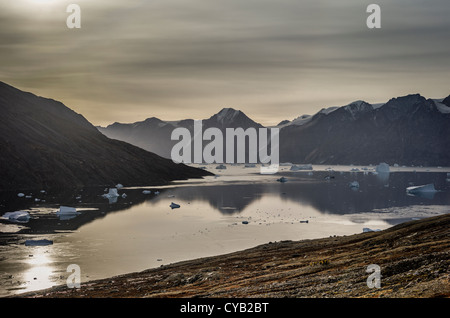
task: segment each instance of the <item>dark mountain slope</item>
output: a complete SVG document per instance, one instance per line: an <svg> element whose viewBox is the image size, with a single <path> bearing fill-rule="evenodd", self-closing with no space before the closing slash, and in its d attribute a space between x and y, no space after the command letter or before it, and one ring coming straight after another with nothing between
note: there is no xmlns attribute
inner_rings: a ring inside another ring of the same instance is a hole
<svg viewBox="0 0 450 318"><path fill-rule="evenodd" d="M13 189L113 185L119 182L127 186L164 184L172 180L199 177L206 175L205 171L175 164L171 161L124 142L109 139L100 132L82 116L71 110L59 102L24 92L0 82L0 189Z"/></svg>

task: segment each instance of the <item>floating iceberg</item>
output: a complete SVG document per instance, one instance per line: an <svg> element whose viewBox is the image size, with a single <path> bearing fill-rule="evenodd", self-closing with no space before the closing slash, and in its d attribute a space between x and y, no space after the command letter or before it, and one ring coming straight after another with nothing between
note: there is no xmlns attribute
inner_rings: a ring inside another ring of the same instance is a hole
<svg viewBox="0 0 450 318"><path fill-rule="evenodd" d="M312 164L306 164L304 165L292 165L290 169L292 171L310 170L313 170Z"/></svg>
<svg viewBox="0 0 450 318"><path fill-rule="evenodd" d="M390 172L390 168L388 164L384 163L380 163L380 164L376 166L376 172L381 173L388 173Z"/></svg>
<svg viewBox="0 0 450 318"><path fill-rule="evenodd" d="M119 195L117 189L118 188L109 188L109 190L107 194L103 194L102 197L107 198L115 198L119 197Z"/></svg>
<svg viewBox="0 0 450 318"><path fill-rule="evenodd" d="M428 184L427 185L415 186L409 187L405 190L410 194L414 194L427 193L434 193L438 191L435 189L434 184Z"/></svg>
<svg viewBox="0 0 450 318"><path fill-rule="evenodd" d="M77 214L80 212L77 212L76 208L72 207L64 206L60 206L60 208L58 212L56 213L59 214Z"/></svg>
<svg viewBox="0 0 450 318"><path fill-rule="evenodd" d="M52 245L53 243L53 241L45 239L41 239L43 240L26 240L25 242L25 246L43 246Z"/></svg>
<svg viewBox="0 0 450 318"><path fill-rule="evenodd" d="M354 181L350 183L349 186L350 188L355 189L359 189L359 185L358 181Z"/></svg>
<svg viewBox="0 0 450 318"><path fill-rule="evenodd" d="M29 213L24 211L18 211L14 212L9 212L5 213L2 217L9 220L10 221L20 223L26 223L29 221L30 217Z"/></svg>
<svg viewBox="0 0 450 318"><path fill-rule="evenodd" d="M282 177L278 179L277 180L277 181L283 183L287 182L287 178L283 177Z"/></svg>
<svg viewBox="0 0 450 318"><path fill-rule="evenodd" d="M180 208L180 205L173 202L170 204L170 206L172 209L179 208Z"/></svg>
<svg viewBox="0 0 450 318"><path fill-rule="evenodd" d="M74 218L81 213L79 212L77 212L76 208L73 207L61 206L58 212L56 212L56 214L59 218L61 220L68 220Z"/></svg>

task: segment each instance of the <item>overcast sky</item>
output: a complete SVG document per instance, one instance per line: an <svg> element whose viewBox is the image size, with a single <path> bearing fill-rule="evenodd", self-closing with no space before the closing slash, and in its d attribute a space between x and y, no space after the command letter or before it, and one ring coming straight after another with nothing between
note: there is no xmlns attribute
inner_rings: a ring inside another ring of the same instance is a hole
<svg viewBox="0 0 450 318"><path fill-rule="evenodd" d="M258 122L269 125L304 114L312 114L326 107L344 105L359 99L372 103L385 102L390 98L417 92L428 98L441 98L450 94L450 6L448 0L306 0L21 0L0 0L0 80L24 90L61 101L96 125L105 125L115 122L135 122L153 116L166 120L208 118L225 106L239 109ZM81 29L68 29L66 8L72 2L81 6ZM366 8L372 2L381 6L381 29L368 29Z"/></svg>

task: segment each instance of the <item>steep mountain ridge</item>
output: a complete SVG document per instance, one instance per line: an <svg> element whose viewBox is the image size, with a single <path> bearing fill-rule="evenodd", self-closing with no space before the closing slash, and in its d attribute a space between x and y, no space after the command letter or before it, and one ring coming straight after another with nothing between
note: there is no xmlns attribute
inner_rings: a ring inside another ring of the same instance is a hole
<svg viewBox="0 0 450 318"><path fill-rule="evenodd" d="M113 185L120 182L126 185L141 185L164 184L172 180L205 176L207 172L182 165L177 165L171 161L121 141L109 139L101 133L81 115L68 108L58 101L37 96L30 93L21 91L7 84L0 82L0 143L2 151L0 158L0 189L19 189Z"/></svg>

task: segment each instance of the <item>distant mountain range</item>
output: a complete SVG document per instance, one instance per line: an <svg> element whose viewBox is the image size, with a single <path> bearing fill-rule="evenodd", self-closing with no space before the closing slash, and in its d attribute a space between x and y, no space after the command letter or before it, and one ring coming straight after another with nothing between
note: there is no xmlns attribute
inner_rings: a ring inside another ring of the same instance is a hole
<svg viewBox="0 0 450 318"><path fill-rule="evenodd" d="M109 139L101 133L81 115L76 113L58 101L40 97L17 89L0 81L0 190L21 189L43 189L63 187L102 186L113 186L118 183L129 186L161 185L173 180L202 177L210 174L202 169L197 169L181 164L176 164L169 160L122 141Z"/></svg>
<svg viewBox="0 0 450 318"><path fill-rule="evenodd" d="M427 99L417 93L392 99L385 103L373 105L363 101L356 101L345 106L325 108L313 115L303 115L291 121L285 120L277 124L280 131L280 162L323 164L376 164L382 162L404 165L450 166L450 96L444 99ZM178 141L171 141L171 132L178 127L185 127L192 132L194 120L164 121L153 117L140 122L129 124L115 123L106 127L97 127L102 133L110 138L121 140L168 158L172 148ZM210 127L218 127L225 133L225 128L262 128L263 126L249 118L241 111L230 108L224 108L218 113L203 121L204 130Z"/></svg>

